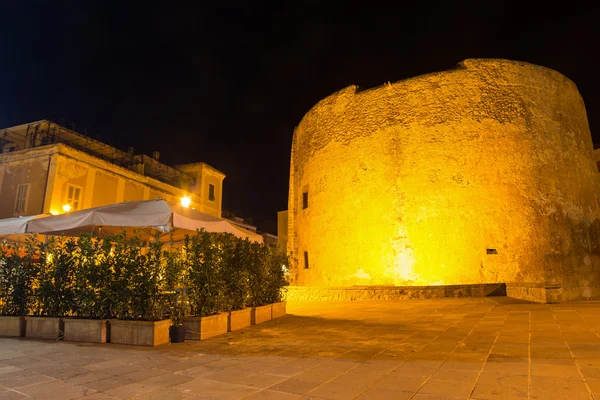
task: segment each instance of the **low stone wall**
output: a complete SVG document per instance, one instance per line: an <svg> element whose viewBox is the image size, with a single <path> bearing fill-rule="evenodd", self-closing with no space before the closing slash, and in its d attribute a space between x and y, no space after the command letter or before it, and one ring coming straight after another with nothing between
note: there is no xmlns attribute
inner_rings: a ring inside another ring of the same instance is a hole
<svg viewBox="0 0 600 400"><path fill-rule="evenodd" d="M365 300L386 300L409 299L425 299L471 297L502 296L506 296L506 285L503 283L496 283L492 284L453 285L435 286L369 286L335 287L328 288L304 286L287 286L287 292L286 301L342 301Z"/></svg>
<svg viewBox="0 0 600 400"><path fill-rule="evenodd" d="M560 284L528 283L519 282L517 283L506 283L507 296L519 299L540 303L560 303L580 300L596 300L600 299L600 288L587 286L575 287L564 286Z"/></svg>

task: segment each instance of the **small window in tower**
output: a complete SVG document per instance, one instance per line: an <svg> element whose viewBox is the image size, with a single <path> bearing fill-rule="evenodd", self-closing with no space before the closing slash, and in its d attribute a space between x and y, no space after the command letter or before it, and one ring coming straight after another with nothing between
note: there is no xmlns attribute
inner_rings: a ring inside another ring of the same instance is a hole
<svg viewBox="0 0 600 400"><path fill-rule="evenodd" d="M215 201L215 187L213 184L209 184L208 199L211 201Z"/></svg>
<svg viewBox="0 0 600 400"><path fill-rule="evenodd" d="M308 207L308 192L303 192L302 203L302 207L303 209L307 209Z"/></svg>
<svg viewBox="0 0 600 400"><path fill-rule="evenodd" d="M306 251L304 251L304 267L305 269L309 269L309 265L308 252Z"/></svg>

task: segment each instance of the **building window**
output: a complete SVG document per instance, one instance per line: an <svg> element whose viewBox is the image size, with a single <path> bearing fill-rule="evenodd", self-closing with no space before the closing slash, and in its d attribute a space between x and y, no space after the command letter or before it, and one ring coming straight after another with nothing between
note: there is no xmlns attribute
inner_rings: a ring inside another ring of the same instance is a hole
<svg viewBox="0 0 600 400"><path fill-rule="evenodd" d="M302 207L303 209L307 209L308 207L308 192L303 192L302 203Z"/></svg>
<svg viewBox="0 0 600 400"><path fill-rule="evenodd" d="M81 187L80 187L73 185L68 185L67 190L67 202L71 207L70 211L75 211L80 209L81 203Z"/></svg>
<svg viewBox="0 0 600 400"><path fill-rule="evenodd" d="M304 269L309 269L309 265L308 252L306 251L304 251Z"/></svg>
<svg viewBox="0 0 600 400"><path fill-rule="evenodd" d="M27 209L27 205L29 193L29 184L19 184L17 187L14 209L14 214L22 214L26 213Z"/></svg>
<svg viewBox="0 0 600 400"><path fill-rule="evenodd" d="M215 187L213 184L209 184L209 186L208 197L209 201L215 201Z"/></svg>

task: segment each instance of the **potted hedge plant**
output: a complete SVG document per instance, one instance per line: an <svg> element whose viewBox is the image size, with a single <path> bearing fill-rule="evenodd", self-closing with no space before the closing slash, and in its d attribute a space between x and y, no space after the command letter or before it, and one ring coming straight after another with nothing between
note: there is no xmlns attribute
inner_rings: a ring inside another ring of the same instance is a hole
<svg viewBox="0 0 600 400"><path fill-rule="evenodd" d="M247 253L245 265L249 275L248 286L248 305L251 306L251 323L256 324L270 320L272 317L272 309L271 305L267 300L268 287L267 282L269 273L267 260L268 254L266 246L258 243L247 243L245 246Z"/></svg>
<svg viewBox="0 0 600 400"><path fill-rule="evenodd" d="M172 303L170 316L172 324L169 331L171 343L181 343L185 341L186 333L186 329L184 324L185 312L185 289L180 287L175 289L174 293L174 297L171 301Z"/></svg>
<svg viewBox="0 0 600 400"><path fill-rule="evenodd" d="M172 324L169 330L170 338L171 343L181 343L185 341L185 334L184 317L186 313L186 290L184 287L185 280L183 276L182 260L179 254L175 249L170 251L164 251L163 257L165 265L165 290L164 294L170 295L169 301L170 317ZM171 239L171 249L173 244Z"/></svg>
<svg viewBox="0 0 600 400"><path fill-rule="evenodd" d="M191 315L184 318L184 325L186 329L186 339L201 340L227 333L229 313L225 312L223 303L224 291L221 266L222 266L222 250L217 239L217 235L201 230L194 235L185 237L182 252L183 274L186 278Z"/></svg>
<svg viewBox="0 0 600 400"><path fill-rule="evenodd" d="M19 245L9 244L5 242L0 244L0 336L6 336L13 337L24 336L25 332L25 327L24 316L28 314L32 297L32 282L35 272L31 257L25 254L19 255Z"/></svg>
<svg viewBox="0 0 600 400"><path fill-rule="evenodd" d="M248 293L249 276L247 266L251 259L249 250L250 242L247 240L241 240L230 234L218 235L219 246L221 250L223 285L224 291L227 295L226 300L226 308L229 313L228 331L232 331L241 329L247 326L251 325L251 308L246 308Z"/></svg>
<svg viewBox="0 0 600 400"><path fill-rule="evenodd" d="M267 279L265 281L265 302L272 304L272 318L277 318L286 315L286 303L284 300L285 292L285 288L288 284L285 269L289 264L289 259L285 252L276 246L265 246L266 258Z"/></svg>
<svg viewBox="0 0 600 400"><path fill-rule="evenodd" d="M105 343L109 333L109 327L107 319L110 317L111 309L110 284L111 280L112 244L112 236L101 239L94 239L91 235L85 234L79 237L76 251L74 252L75 266L72 309L74 318L63 318L64 328L64 340Z"/></svg>
<svg viewBox="0 0 600 400"><path fill-rule="evenodd" d="M28 241L26 248L26 254L30 257L34 257L33 261L37 268L36 278L33 283L34 290L33 294L35 303L33 307L33 316L26 316L26 337L50 339L62 339L64 331L62 317L71 314L71 308L74 303L73 288L75 265L75 254L78 242L73 238L62 238L48 237L45 243L39 242L34 239Z"/></svg>
<svg viewBox="0 0 600 400"><path fill-rule="evenodd" d="M148 242L142 241L139 232L128 238L124 233L114 236L113 264L113 276L111 284L110 295L114 302L112 311L117 318L110 321L111 329L111 343L156 346L169 343L169 329L172 321L163 317L168 311L168 300L166 295L162 293L164 288L164 269L162 245L157 236Z"/></svg>

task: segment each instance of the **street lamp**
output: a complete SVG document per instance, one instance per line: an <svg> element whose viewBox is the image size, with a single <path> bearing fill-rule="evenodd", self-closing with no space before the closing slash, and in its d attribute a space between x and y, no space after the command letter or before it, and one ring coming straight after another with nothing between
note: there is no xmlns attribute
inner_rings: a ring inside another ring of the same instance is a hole
<svg viewBox="0 0 600 400"><path fill-rule="evenodd" d="M190 208L189 207L191 203L191 199L187 196L183 196L180 202L183 207L188 208Z"/></svg>

